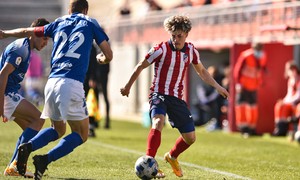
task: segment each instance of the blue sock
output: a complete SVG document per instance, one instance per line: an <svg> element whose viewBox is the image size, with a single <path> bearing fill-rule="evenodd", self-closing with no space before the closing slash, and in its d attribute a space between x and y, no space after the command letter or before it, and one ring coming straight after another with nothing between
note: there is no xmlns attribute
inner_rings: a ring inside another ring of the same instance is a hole
<svg viewBox="0 0 300 180"><path fill-rule="evenodd" d="M9 164L11 164L14 160L15 158L16 160L19 145L25 143L26 143L39 132L35 130L30 128L26 128L20 136L16 144L16 147L13 155L11 160Z"/></svg>
<svg viewBox="0 0 300 180"><path fill-rule="evenodd" d="M48 163L50 163L53 161L55 161L60 158L64 156L65 156L70 153L77 147L83 143L81 136L78 133L74 132L61 139L60 141L53 149L48 152Z"/></svg>
<svg viewBox="0 0 300 180"><path fill-rule="evenodd" d="M29 141L32 145L32 151L34 151L41 148L45 146L50 142L57 140L59 136L58 135L57 131L54 128L50 127L51 128L46 128L41 130L36 136Z"/></svg>

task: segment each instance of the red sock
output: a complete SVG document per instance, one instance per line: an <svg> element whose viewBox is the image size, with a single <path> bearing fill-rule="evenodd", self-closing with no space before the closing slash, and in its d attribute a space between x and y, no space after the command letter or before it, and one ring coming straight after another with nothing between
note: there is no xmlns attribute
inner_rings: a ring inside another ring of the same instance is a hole
<svg viewBox="0 0 300 180"><path fill-rule="evenodd" d="M155 129L151 129L148 135L147 144L147 150L146 155L153 157L155 157L156 154L161 142L161 133L160 131Z"/></svg>
<svg viewBox="0 0 300 180"><path fill-rule="evenodd" d="M185 142L181 136L176 140L176 142L173 148L171 149L170 154L172 157L177 158L179 155L180 154L188 148L191 146Z"/></svg>

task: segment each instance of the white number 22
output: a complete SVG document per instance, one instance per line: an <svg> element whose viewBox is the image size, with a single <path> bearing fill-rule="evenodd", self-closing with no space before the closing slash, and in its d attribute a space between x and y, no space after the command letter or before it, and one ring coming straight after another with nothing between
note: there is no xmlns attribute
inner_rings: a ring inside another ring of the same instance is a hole
<svg viewBox="0 0 300 180"><path fill-rule="evenodd" d="M62 40L56 51L54 58L55 59L61 58L63 56L74 58L78 58L77 59L81 56L80 54L75 52L83 43L85 38L84 39L84 35L80 32L77 32L71 35L69 39L68 38L66 33L61 31L55 35L54 42L57 42L61 37L62 39ZM62 51L63 47L65 47L68 40L69 42L67 43L71 44L74 43L74 45L64 54ZM78 37L78 41L76 43L75 41Z"/></svg>

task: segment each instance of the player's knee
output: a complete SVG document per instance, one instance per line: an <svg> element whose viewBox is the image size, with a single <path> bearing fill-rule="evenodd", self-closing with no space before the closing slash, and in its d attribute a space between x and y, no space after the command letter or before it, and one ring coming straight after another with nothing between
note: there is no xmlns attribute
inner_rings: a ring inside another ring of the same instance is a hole
<svg viewBox="0 0 300 180"><path fill-rule="evenodd" d="M66 129L60 128L54 128L57 132L59 136L59 138L63 136L66 132Z"/></svg>
<svg viewBox="0 0 300 180"><path fill-rule="evenodd" d="M36 120L38 128L39 128L39 130L42 128L45 122L45 120L43 119L39 119L37 120Z"/></svg>
<svg viewBox="0 0 300 180"><path fill-rule="evenodd" d="M196 139L196 137L192 137L189 142L190 145L194 143L195 143Z"/></svg>
<svg viewBox="0 0 300 180"><path fill-rule="evenodd" d="M195 144L196 138L195 136L189 136L191 137L187 137L185 140L186 143L190 145L192 145L194 142Z"/></svg>
<svg viewBox="0 0 300 180"><path fill-rule="evenodd" d="M162 130L164 126L164 122L165 124L164 119L165 118L158 117L156 117L152 119L152 128Z"/></svg>
<svg viewBox="0 0 300 180"><path fill-rule="evenodd" d="M30 122L32 123L29 124L29 128L30 127L33 129L37 131L40 131L42 128L44 124L45 120L43 119L36 119Z"/></svg>

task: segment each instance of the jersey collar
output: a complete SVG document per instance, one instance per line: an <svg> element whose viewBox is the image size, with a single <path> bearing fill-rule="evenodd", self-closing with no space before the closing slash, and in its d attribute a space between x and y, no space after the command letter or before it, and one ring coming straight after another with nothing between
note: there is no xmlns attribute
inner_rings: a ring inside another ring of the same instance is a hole
<svg viewBox="0 0 300 180"><path fill-rule="evenodd" d="M170 39L168 42L168 43L172 51L177 51L173 45ZM181 50L178 50L182 52L185 53L186 49L186 42L184 46Z"/></svg>

